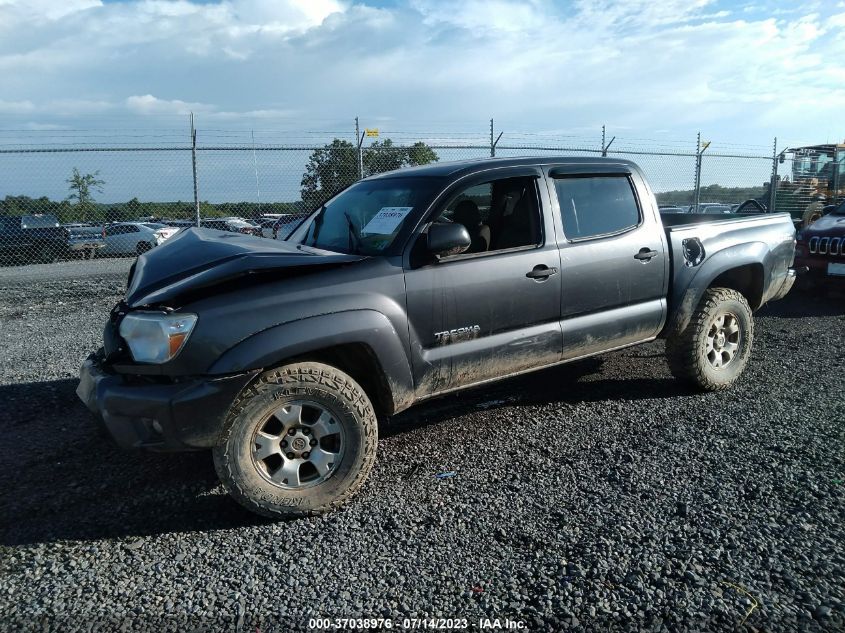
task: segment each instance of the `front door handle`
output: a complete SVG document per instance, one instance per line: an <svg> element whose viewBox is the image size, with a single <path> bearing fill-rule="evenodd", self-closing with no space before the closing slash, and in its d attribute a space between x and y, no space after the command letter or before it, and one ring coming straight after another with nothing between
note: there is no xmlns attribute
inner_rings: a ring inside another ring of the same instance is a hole
<svg viewBox="0 0 845 633"><path fill-rule="evenodd" d="M557 274L558 270L556 267L549 267L545 265L537 265L530 271L526 273L526 277L538 280L543 280L547 279L551 276Z"/></svg>
<svg viewBox="0 0 845 633"><path fill-rule="evenodd" d="M635 259L640 260L646 262L657 256L658 252L647 247L643 247L634 257Z"/></svg>

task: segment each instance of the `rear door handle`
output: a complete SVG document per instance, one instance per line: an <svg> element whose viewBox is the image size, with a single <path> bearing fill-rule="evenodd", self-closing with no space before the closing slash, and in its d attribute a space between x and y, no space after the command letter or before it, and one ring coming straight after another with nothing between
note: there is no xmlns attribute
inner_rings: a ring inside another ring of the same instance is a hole
<svg viewBox="0 0 845 633"><path fill-rule="evenodd" d="M548 278L553 275L557 274L558 270L556 267L549 267L545 265L537 265L530 271L526 273L526 277L538 280L543 280Z"/></svg>
<svg viewBox="0 0 845 633"><path fill-rule="evenodd" d="M658 252L647 247L643 247L634 257L635 259L643 261L648 261L657 256Z"/></svg>

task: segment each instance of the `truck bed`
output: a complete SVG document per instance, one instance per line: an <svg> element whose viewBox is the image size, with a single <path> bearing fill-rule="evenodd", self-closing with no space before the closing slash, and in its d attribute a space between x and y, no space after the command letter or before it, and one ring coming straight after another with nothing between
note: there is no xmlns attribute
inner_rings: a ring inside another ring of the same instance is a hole
<svg viewBox="0 0 845 633"><path fill-rule="evenodd" d="M678 327L684 324L695 305L687 305L693 297L699 297L708 283L722 271L742 267L745 272L737 277L736 271L730 281L731 285L743 285L744 294L753 298L749 302L754 310L773 298L778 298L791 282L789 270L793 263L795 238L795 230L789 213L770 214L735 214L713 215L700 214L680 215L668 214L661 217L667 238L672 264L672 281L669 285L669 299L675 316L667 327ZM673 296L680 289L685 296ZM708 274L698 276L703 269Z"/></svg>

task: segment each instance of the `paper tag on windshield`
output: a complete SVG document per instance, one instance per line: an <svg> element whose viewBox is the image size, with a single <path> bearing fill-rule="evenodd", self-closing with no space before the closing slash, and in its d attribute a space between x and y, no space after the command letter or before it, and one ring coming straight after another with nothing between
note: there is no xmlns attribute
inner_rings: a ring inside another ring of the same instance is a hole
<svg viewBox="0 0 845 633"><path fill-rule="evenodd" d="M370 234L389 235L393 233L399 225L414 207L383 207L378 212L361 230L362 234Z"/></svg>

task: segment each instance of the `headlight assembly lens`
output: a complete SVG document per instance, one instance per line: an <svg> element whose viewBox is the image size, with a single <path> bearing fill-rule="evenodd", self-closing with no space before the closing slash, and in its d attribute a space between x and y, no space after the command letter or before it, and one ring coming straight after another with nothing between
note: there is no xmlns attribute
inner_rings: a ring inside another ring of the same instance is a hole
<svg viewBox="0 0 845 633"><path fill-rule="evenodd" d="M138 362L153 363L163 363L172 359L179 353L197 322L197 316L193 314L170 314L146 312L135 312L125 316L120 325L119 333L129 346L133 359Z"/></svg>

